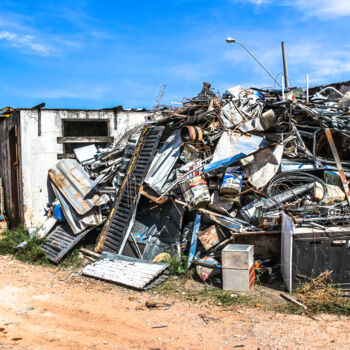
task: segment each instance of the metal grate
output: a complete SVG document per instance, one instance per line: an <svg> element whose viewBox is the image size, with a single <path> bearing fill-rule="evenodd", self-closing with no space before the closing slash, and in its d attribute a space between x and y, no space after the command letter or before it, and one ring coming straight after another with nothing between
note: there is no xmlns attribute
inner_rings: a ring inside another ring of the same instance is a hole
<svg viewBox="0 0 350 350"><path fill-rule="evenodd" d="M78 235L74 235L68 225L57 225L53 231L53 232L49 234L42 244L41 248L45 253L48 259L54 263L58 263L69 251L91 231L94 227L88 229L84 231Z"/></svg>
<svg viewBox="0 0 350 350"><path fill-rule="evenodd" d="M95 249L96 252L105 251L116 253L118 252L129 225L133 212L135 209L140 186L141 186L149 168L159 144L163 131L163 127L145 127L142 132L130 163L125 177L114 203L114 207L111 211L110 215L104 226Z"/></svg>

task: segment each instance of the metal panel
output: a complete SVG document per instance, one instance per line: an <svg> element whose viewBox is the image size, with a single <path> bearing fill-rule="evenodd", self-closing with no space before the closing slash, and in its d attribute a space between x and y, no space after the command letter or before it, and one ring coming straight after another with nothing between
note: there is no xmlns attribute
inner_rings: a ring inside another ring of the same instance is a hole
<svg viewBox="0 0 350 350"><path fill-rule="evenodd" d="M102 179L104 175L103 175L92 182L82 165L73 159L63 159L53 168L49 170L49 176L58 189L74 208L78 214L83 215L90 211L95 206L100 206L107 203L110 198L106 195L99 196L91 191Z"/></svg>
<svg viewBox="0 0 350 350"><path fill-rule="evenodd" d="M66 199L57 188L54 184L51 183L53 191L55 195L59 200L61 205L64 216L71 229L75 235L79 234L90 226L97 226L102 224L103 222L102 212L100 207L95 207L84 215L79 215L69 203Z"/></svg>
<svg viewBox="0 0 350 350"><path fill-rule="evenodd" d="M281 235L281 273L284 281L289 292L292 290L292 257L293 235L294 227L292 218L283 212L282 212Z"/></svg>
<svg viewBox="0 0 350 350"><path fill-rule="evenodd" d="M201 213L197 213L196 216L193 230L192 235L190 249L188 261L187 265L188 269L191 265L196 253L197 247L197 233L200 229L201 221Z"/></svg>
<svg viewBox="0 0 350 350"><path fill-rule="evenodd" d="M220 138L215 149L211 163L214 163L237 155L241 153L245 155L251 154L255 152L259 149L267 146L271 143L262 137L254 135L242 135L236 132L230 130L224 132Z"/></svg>
<svg viewBox="0 0 350 350"><path fill-rule="evenodd" d="M53 232L49 234L42 244L41 248L45 253L48 259L53 262L57 263L80 241L92 230L95 228L93 227L88 229L76 236L72 232L68 225L57 225Z"/></svg>
<svg viewBox="0 0 350 350"><path fill-rule="evenodd" d="M132 258L114 254L106 253L102 253L100 259L96 262L87 266L83 270L83 275L98 278L142 290L152 288L157 282L159 283L165 280L168 276L167 270L168 266L167 264L157 263L153 263L140 259Z"/></svg>
<svg viewBox="0 0 350 350"><path fill-rule="evenodd" d="M160 195L163 192L164 186L172 170L180 155L181 140L180 135L180 128L170 135L166 141L158 152L154 158L149 171L145 180L145 183Z"/></svg>
<svg viewBox="0 0 350 350"><path fill-rule="evenodd" d="M158 146L163 131L163 127L145 127L139 139L125 177L115 200L114 207L111 211L110 215L104 226L95 249L96 252L105 251L116 253L119 249L127 230L134 211L136 206L136 202L138 197L139 189L143 182Z"/></svg>

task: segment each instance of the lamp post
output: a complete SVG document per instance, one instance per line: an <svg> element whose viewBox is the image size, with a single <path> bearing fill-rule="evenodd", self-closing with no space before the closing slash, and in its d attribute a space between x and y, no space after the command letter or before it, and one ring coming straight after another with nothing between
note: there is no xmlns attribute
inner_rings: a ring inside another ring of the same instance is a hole
<svg viewBox="0 0 350 350"><path fill-rule="evenodd" d="M240 42L230 37L229 36L226 40L227 43L236 43L242 46L254 59L264 70L274 81L278 86L282 88L281 84L277 81L274 77L267 69L255 56L249 49Z"/></svg>

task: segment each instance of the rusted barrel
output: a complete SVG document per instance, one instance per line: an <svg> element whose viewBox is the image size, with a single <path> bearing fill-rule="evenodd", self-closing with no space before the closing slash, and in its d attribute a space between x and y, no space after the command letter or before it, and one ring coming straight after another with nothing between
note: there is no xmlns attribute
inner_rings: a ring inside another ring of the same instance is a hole
<svg viewBox="0 0 350 350"><path fill-rule="evenodd" d="M181 130L181 139L184 141L193 141L195 142L202 141L203 137L203 133L201 128L197 126L183 126Z"/></svg>

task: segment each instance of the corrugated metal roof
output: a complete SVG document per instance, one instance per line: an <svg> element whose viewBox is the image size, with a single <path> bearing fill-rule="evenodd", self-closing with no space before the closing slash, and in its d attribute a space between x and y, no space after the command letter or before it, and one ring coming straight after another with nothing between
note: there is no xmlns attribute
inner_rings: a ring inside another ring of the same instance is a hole
<svg viewBox="0 0 350 350"><path fill-rule="evenodd" d="M97 184L101 181L104 176L103 174L93 182L82 166L75 159L62 159L56 166L49 170L49 175L51 179L61 193L73 207L79 215L84 215L94 207L104 205L109 201L109 197L105 195L100 196L96 193L93 190Z"/></svg>
<svg viewBox="0 0 350 350"><path fill-rule="evenodd" d="M85 267L83 270L83 274L87 276L98 278L142 290L152 286L154 281L167 270L168 265L160 263L153 263L143 260L110 253L109 254L103 253L98 261ZM167 275L163 275L164 279L167 278Z"/></svg>

